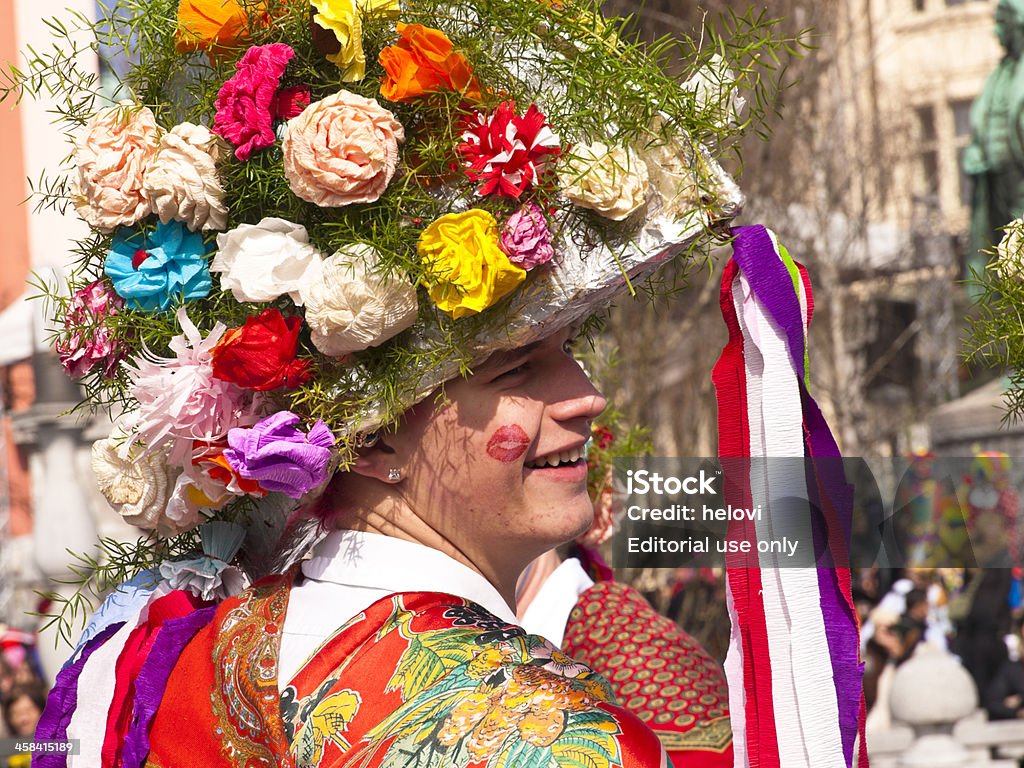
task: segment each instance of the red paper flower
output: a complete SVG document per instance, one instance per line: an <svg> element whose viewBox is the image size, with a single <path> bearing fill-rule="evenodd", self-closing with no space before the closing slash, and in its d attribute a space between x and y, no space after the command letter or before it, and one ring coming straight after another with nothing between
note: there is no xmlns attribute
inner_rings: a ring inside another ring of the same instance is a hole
<svg viewBox="0 0 1024 768"><path fill-rule="evenodd" d="M288 63L295 55L294 50L282 42L268 45L250 47L236 65L237 73L223 84L218 94L213 131L236 146L235 155L240 161L247 161L253 152L274 145L276 138L273 126L274 119L289 119L300 113L309 103L309 91L302 88L289 88L279 91L279 85Z"/></svg>
<svg viewBox="0 0 1024 768"><path fill-rule="evenodd" d="M256 317L249 317L241 328L229 329L212 351L213 374L215 378L231 382L241 387L258 391L268 391L281 388L292 389L311 379L310 361L296 359L301 320L295 316L284 318L279 310L275 308L266 310Z"/></svg>
<svg viewBox="0 0 1024 768"><path fill-rule="evenodd" d="M514 102L507 101L500 104L490 117L477 112L470 120L470 124L462 135L463 143L457 147L464 160L467 175L471 180L482 182L476 193L482 196L493 194L518 199L544 171L547 163L561 152L559 137L554 134L536 105L531 105L524 116L516 115Z"/></svg>

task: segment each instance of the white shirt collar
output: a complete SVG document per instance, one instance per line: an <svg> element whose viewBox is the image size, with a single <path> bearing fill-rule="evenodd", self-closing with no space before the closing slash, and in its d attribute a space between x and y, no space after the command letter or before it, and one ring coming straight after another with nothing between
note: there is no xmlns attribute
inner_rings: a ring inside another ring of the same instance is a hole
<svg viewBox="0 0 1024 768"><path fill-rule="evenodd" d="M518 624L515 613L506 603L492 584L479 573L439 551L421 544L383 535L349 530L332 531L314 547L311 558L302 563L302 572L306 579L343 585L382 589L391 592L443 592L474 601L496 616L511 624Z"/></svg>

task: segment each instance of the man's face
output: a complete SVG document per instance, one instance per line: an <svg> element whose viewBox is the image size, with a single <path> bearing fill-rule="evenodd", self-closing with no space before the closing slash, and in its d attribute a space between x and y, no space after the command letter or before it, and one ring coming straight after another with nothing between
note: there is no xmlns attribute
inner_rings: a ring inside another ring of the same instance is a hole
<svg viewBox="0 0 1024 768"><path fill-rule="evenodd" d="M587 469L582 450L590 435L590 422L600 414L607 403L572 356L569 331L564 331L522 349L495 355L469 377L446 384L443 403L428 399L409 412L402 427L387 439L404 474L399 490L413 509L475 562L488 562L499 568L511 568L519 559L527 562L553 546L570 540L588 528L594 516L586 485Z"/></svg>

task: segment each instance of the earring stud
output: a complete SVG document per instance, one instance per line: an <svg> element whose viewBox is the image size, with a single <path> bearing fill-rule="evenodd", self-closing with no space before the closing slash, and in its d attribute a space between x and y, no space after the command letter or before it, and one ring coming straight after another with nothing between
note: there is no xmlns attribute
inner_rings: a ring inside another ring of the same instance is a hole
<svg viewBox="0 0 1024 768"><path fill-rule="evenodd" d="M388 473L388 481L397 481L401 480L402 473L400 468L389 468Z"/></svg>

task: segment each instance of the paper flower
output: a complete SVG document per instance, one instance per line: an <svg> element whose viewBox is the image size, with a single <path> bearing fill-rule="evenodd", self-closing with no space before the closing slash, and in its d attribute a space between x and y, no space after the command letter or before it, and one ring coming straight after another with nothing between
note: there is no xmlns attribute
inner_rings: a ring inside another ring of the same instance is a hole
<svg viewBox="0 0 1024 768"><path fill-rule="evenodd" d="M78 213L89 225L103 232L112 232L116 227L133 225L151 213L150 199L143 188L143 177L158 146L162 132L156 123L153 113L146 107L136 108L131 102L121 101L119 105L101 110L89 120L76 139L73 160L77 170L72 182L71 197Z"/></svg>
<svg viewBox="0 0 1024 768"><path fill-rule="evenodd" d="M283 493L293 499L298 499L326 481L335 438L323 421L318 420L306 434L297 426L300 420L297 415L283 410L263 420L250 429L232 429L228 434L229 449L225 451L226 460L242 477L255 480L267 491Z"/></svg>
<svg viewBox="0 0 1024 768"><path fill-rule="evenodd" d="M695 152L688 137L680 135L668 138L654 138L646 145L640 148L640 155L649 171L649 183L661 198L661 210L664 215L680 218L700 209L700 191L695 170ZM665 130L663 122L657 121L654 128L661 133Z"/></svg>
<svg viewBox="0 0 1024 768"><path fill-rule="evenodd" d="M91 455L91 465L99 490L114 510L130 524L148 530L155 530L160 536L169 537L190 529L201 521L197 519L172 520L165 515L166 506L177 471L169 467L166 456L159 452L147 453L137 444L132 445L131 439L120 426L115 426L111 436L93 444Z"/></svg>
<svg viewBox="0 0 1024 768"><path fill-rule="evenodd" d="M246 42L249 38L250 19L262 24L267 23L266 4L260 0L246 0L244 6L237 0L179 0L175 36L175 47L178 52L183 53L200 50L216 55L224 49L235 47Z"/></svg>
<svg viewBox="0 0 1024 768"><path fill-rule="evenodd" d="M55 345L59 359L67 375L74 379L83 377L96 366L102 364L104 377L112 378L120 361L125 353L106 325L107 318L116 314L124 305L124 300L111 291L105 280L96 280L73 294L64 319L64 328Z"/></svg>
<svg viewBox="0 0 1024 768"><path fill-rule="evenodd" d="M166 560L160 563L160 575L167 583L170 589L187 591L204 601L222 600L227 597L237 594L245 588L246 580L242 571L224 561L204 555L180 560Z"/></svg>
<svg viewBox="0 0 1024 768"><path fill-rule="evenodd" d="M265 217L256 225L244 224L217 236L217 251L209 271L221 274L220 283L223 290L230 290L238 302L264 302L271 301L287 293L295 303L302 304L298 292L298 284L306 270L321 256L309 242L307 230L302 226L279 218Z"/></svg>
<svg viewBox="0 0 1024 768"><path fill-rule="evenodd" d="M213 131L235 145L235 158L247 162L253 152L273 145L277 139L273 125L275 119L289 119L309 101L307 92L304 99L296 99L298 92L289 89L283 96L279 93L279 85L288 63L295 55L294 50L284 43L250 47L236 65L237 72L221 86L217 99Z"/></svg>
<svg viewBox="0 0 1024 768"><path fill-rule="evenodd" d="M397 23L397 29L400 39L396 44L382 49L378 58L386 73L381 85L381 94L390 101L406 102L414 100L434 91L446 89L461 93L467 99L475 101L481 99L481 89L469 63L463 54L456 52L450 39L439 30L417 24Z"/></svg>
<svg viewBox="0 0 1024 768"><path fill-rule="evenodd" d="M341 81L346 82L356 82L364 79L366 62L362 39L362 16L367 15L394 16L398 14L400 7L398 0L364 0L358 3L354 0L310 0L315 13L312 20L314 26L313 35L314 41L323 51L329 60L341 70ZM321 38L329 38L329 42L321 43ZM319 34L318 30L323 30L323 34Z"/></svg>
<svg viewBox="0 0 1024 768"><path fill-rule="evenodd" d="M417 300L415 287L405 280L386 277L373 273L378 261L377 253L370 245L358 244L336 253L308 272L300 283L299 290L305 306L305 319L312 332L311 341L324 354L337 357L378 345L410 326L417 317Z"/></svg>
<svg viewBox="0 0 1024 768"><path fill-rule="evenodd" d="M262 497L267 493L256 482L239 477L224 457L223 452L228 447L225 440L214 443L200 442L194 443L191 461L185 460L184 471L178 476L167 505L166 515L173 520L200 519L203 510L216 511L233 499L241 496Z"/></svg>
<svg viewBox="0 0 1024 768"><path fill-rule="evenodd" d="M254 423L258 403L251 393L230 382L215 378L213 374L212 351L226 331L224 324L217 323L205 340L182 308L178 311L177 318L183 333L172 338L169 345L174 357L164 358L142 354L125 366L131 380L130 393L140 405L134 414L133 427L149 451L169 449L170 460L180 466L192 459L193 441L214 442L224 438L230 428Z"/></svg>
<svg viewBox="0 0 1024 768"><path fill-rule="evenodd" d="M163 136L143 179L143 189L151 200L154 211L165 224L173 220L182 221L191 231L224 229L227 221L227 209L224 203L224 192L216 167L224 151L223 142L205 127L183 122Z"/></svg>
<svg viewBox="0 0 1024 768"><path fill-rule="evenodd" d="M309 105L301 114L289 121L282 147L284 172L293 192L299 197L323 207L338 207L356 203L366 203L376 201L388 186L396 170L398 159L398 143L404 140L404 129L391 112L383 108L374 100L343 90Z"/></svg>
<svg viewBox="0 0 1024 768"><path fill-rule="evenodd" d="M148 312L166 311L176 302L202 298L208 295L212 284L206 257L208 252L200 234L191 232L180 222L158 223L152 232L123 228L115 234L105 262L105 274L112 279L114 290L122 297L129 300L129 305Z"/></svg>
<svg viewBox="0 0 1024 768"><path fill-rule="evenodd" d="M528 271L551 260L554 256L554 250L546 220L540 207L534 203L527 203L509 218L502 229L500 242L502 249L514 265Z"/></svg>
<svg viewBox="0 0 1024 768"><path fill-rule="evenodd" d="M202 543L202 554L194 557L165 561L160 564L159 573L171 589L183 589L204 600L220 600L238 593L247 586L246 577L240 569L229 564L240 548L246 536L245 528L235 523L214 520L203 524L199 530Z"/></svg>
<svg viewBox="0 0 1024 768"><path fill-rule="evenodd" d="M499 247L497 223L491 214L478 208L461 213L448 214L431 223L422 233L418 243L418 253L431 271L425 281L431 297L438 307L456 319L483 311L514 289L525 279L526 271L512 264Z"/></svg>
<svg viewBox="0 0 1024 768"><path fill-rule="evenodd" d="M746 100L740 96L735 74L721 55L715 52L710 58L707 63L683 84L682 88L694 94L696 108L710 118L719 127L735 126L741 123Z"/></svg>
<svg viewBox="0 0 1024 768"><path fill-rule="evenodd" d="M1017 218L1004 227L1004 233L996 249L996 257L995 268L1003 279L1015 278L1019 279L1024 278L1024 218Z"/></svg>
<svg viewBox="0 0 1024 768"><path fill-rule="evenodd" d="M462 134L462 143L457 147L464 160L467 175L471 180L481 182L476 194L483 196L493 194L518 199L544 171L548 162L560 153L560 138L554 134L536 105L531 105L524 116L516 115L514 102L506 101L499 105L490 117L478 112L471 116L469 126Z"/></svg>
<svg viewBox="0 0 1024 768"><path fill-rule="evenodd" d="M229 329L212 351L213 373L216 378L234 383L242 388L263 391L297 388L311 378L310 361L296 359L302 320L294 315L285 319L277 308L264 310L259 316L247 318L242 327Z"/></svg>
<svg viewBox="0 0 1024 768"><path fill-rule="evenodd" d="M646 164L633 150L621 147L610 147L601 142L596 142L590 145L580 144L574 148L572 154L560 165L559 176L564 195L575 204L595 211L605 217L615 221L623 220L643 206L646 201L648 185L648 172Z"/></svg>

